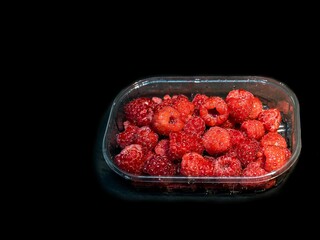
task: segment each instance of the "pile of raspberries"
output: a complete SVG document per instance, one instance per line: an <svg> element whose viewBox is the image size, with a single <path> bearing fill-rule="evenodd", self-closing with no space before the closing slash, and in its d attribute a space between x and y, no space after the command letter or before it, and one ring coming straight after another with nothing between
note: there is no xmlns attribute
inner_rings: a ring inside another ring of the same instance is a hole
<svg viewBox="0 0 320 240"><path fill-rule="evenodd" d="M282 121L281 112L275 108L264 109L261 100L245 89L236 89L228 92L225 98L217 96L209 96L198 93L191 99L182 94L172 95L166 95L162 98L156 97L137 97L124 105L124 130L118 133L116 137L119 153L115 155L114 162L120 169L130 174L154 176L220 177L237 176L247 177L264 175L280 168L291 158L291 152L284 137L277 132ZM269 181L269 186L274 185L276 181ZM246 183L249 188L250 183Z"/></svg>

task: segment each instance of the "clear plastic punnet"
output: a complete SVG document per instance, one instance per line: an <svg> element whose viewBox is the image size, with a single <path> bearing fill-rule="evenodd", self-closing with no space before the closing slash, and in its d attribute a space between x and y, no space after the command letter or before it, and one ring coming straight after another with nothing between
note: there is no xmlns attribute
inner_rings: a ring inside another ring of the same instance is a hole
<svg viewBox="0 0 320 240"><path fill-rule="evenodd" d="M243 194L250 193L255 194L268 191L277 187L284 183L286 179L297 163L301 149L301 135L299 102L294 92L285 84L276 80L267 77L253 76L166 76L162 77L154 77L143 79L133 83L118 93L110 106L110 110L105 127L101 148L102 148L103 157L108 167L116 174L122 177L124 182L132 184L133 188L171 193L182 193L187 192L191 194L196 193L216 194L223 193ZM268 171L265 175L255 176L186 176L177 174L173 176L153 176L146 174L133 174L122 170L115 163L114 158L121 150L117 143L116 136L125 129L123 124L125 120L124 107L129 101L139 97L155 97L162 98L166 95L173 96L181 93L191 99L197 94L204 94L208 96L218 96L224 99L230 91L235 89L243 89L248 91L261 100L264 109L276 108L280 111L282 120L277 132L285 138L287 146L291 153L290 157L282 167L273 171Z"/></svg>

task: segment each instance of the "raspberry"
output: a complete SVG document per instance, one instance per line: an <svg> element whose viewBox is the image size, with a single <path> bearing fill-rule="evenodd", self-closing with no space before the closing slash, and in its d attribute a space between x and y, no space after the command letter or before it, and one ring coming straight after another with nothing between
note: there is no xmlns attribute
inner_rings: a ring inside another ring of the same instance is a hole
<svg viewBox="0 0 320 240"><path fill-rule="evenodd" d="M152 99L144 97L140 97L142 98L137 98L131 101L124 106L124 111L126 119L138 126L140 127L142 126L146 126L150 124L152 120L154 112L153 110L155 106L155 102L152 101Z"/></svg>
<svg viewBox="0 0 320 240"><path fill-rule="evenodd" d="M143 126L145 127L142 127L137 130L135 143L138 144L140 144L142 147L148 149L146 150L150 150L152 149L157 145L158 141L158 134L157 134L153 131L147 126Z"/></svg>
<svg viewBox="0 0 320 240"><path fill-rule="evenodd" d="M133 125L128 121L126 121L124 122L124 126L125 130L123 132L119 133L116 135L116 139L117 143L122 149L131 144L135 143L136 138L136 134L139 128L137 126Z"/></svg>
<svg viewBox="0 0 320 240"><path fill-rule="evenodd" d="M176 174L177 170L177 166L170 161L169 159L164 156L154 155L152 158L145 162L143 170L143 172L149 175L156 176L172 176Z"/></svg>
<svg viewBox="0 0 320 240"><path fill-rule="evenodd" d="M264 136L265 132L264 126L263 123L257 120L245 120L241 125L240 129L244 132L245 132L248 137L253 138L257 140L259 140Z"/></svg>
<svg viewBox="0 0 320 240"><path fill-rule="evenodd" d="M223 128L216 126L211 128L205 132L202 138L205 149L210 155L218 154L223 153L229 150L232 144L231 143L231 139L229 134L227 130Z"/></svg>
<svg viewBox="0 0 320 240"><path fill-rule="evenodd" d="M284 166L289 158L290 154L289 155L288 151L291 152L288 149L276 146L268 146L264 147L265 162L264 169L269 172L274 171L281 168L283 166Z"/></svg>
<svg viewBox="0 0 320 240"><path fill-rule="evenodd" d="M173 104L172 101L171 97L168 95L166 95L163 99L163 100L157 102L161 102L160 103L155 106L154 111L155 112L156 112L163 108L163 107L167 107L168 106L172 107Z"/></svg>
<svg viewBox="0 0 320 240"><path fill-rule="evenodd" d="M246 167L249 163L254 161L257 159L257 155L260 149L260 146L258 141L252 138L246 138L240 142L236 147L236 151L235 149L238 158L241 162L243 167Z"/></svg>
<svg viewBox="0 0 320 240"><path fill-rule="evenodd" d="M262 113L263 107L262 103L258 97L254 97L252 102L253 102L252 106L252 110L249 115L249 119L257 119L259 114L260 114L261 111Z"/></svg>
<svg viewBox="0 0 320 240"><path fill-rule="evenodd" d="M200 115L201 117L205 122L207 126L215 126L223 124L228 118L229 114L229 112L228 107L226 103L222 98L218 97L209 97L209 98L205 100L204 104L200 106Z"/></svg>
<svg viewBox="0 0 320 240"><path fill-rule="evenodd" d="M241 176L245 177L249 177L262 176L268 173L265 169L262 168L260 162L252 162L248 164L244 170L243 168L242 174ZM270 188L273 184L274 186L275 182L274 180L272 180L265 182L266 181L260 182L244 182L243 181L242 186L249 188Z"/></svg>
<svg viewBox="0 0 320 240"><path fill-rule="evenodd" d="M254 95L250 92L246 90L242 89L237 89L233 90L229 91L229 92L226 97L226 101L227 101L232 98L239 99L253 99L254 97Z"/></svg>
<svg viewBox="0 0 320 240"><path fill-rule="evenodd" d="M154 150L157 155L169 157L169 140L167 139L163 139L159 141L155 147Z"/></svg>
<svg viewBox="0 0 320 240"><path fill-rule="evenodd" d="M222 177L223 176L238 176L240 175L242 170L241 163L236 157L224 156L219 156L214 162L214 176Z"/></svg>
<svg viewBox="0 0 320 240"><path fill-rule="evenodd" d="M249 99L242 99L230 98L227 103L229 110L229 114L232 120L237 123L241 123L249 118L249 115L252 110L252 101Z"/></svg>
<svg viewBox="0 0 320 240"><path fill-rule="evenodd" d="M280 147L287 148L287 144L285 138L277 132L269 132L263 136L260 142L260 145L263 147L267 146L271 146L271 145Z"/></svg>
<svg viewBox="0 0 320 240"><path fill-rule="evenodd" d="M205 123L203 119L197 116L193 116L195 117L190 118L186 123L183 129L186 133L193 134L200 136L205 132L205 127L206 129Z"/></svg>
<svg viewBox="0 0 320 240"><path fill-rule="evenodd" d="M169 135L170 132L176 132L180 131L184 127L184 123L181 119L181 116L178 110L174 109L175 108L168 106L166 106L162 108L155 112L153 119L152 124L153 127L156 132L162 135Z"/></svg>
<svg viewBox="0 0 320 240"><path fill-rule="evenodd" d="M253 94L245 90L241 89L236 89L238 90L233 90L228 93L226 98L226 102L228 106L229 110L229 114L232 119L237 123L241 123L249 118L250 113L252 112L253 106L254 97Z"/></svg>
<svg viewBox="0 0 320 240"><path fill-rule="evenodd" d="M225 129L227 130L230 136L230 138L232 146L236 146L237 145L243 140L246 138L243 132L240 131L235 129L229 128Z"/></svg>
<svg viewBox="0 0 320 240"><path fill-rule="evenodd" d="M194 115L198 116L200 115L199 110L200 110L200 106L202 106L209 97L207 95L201 94L199 94L199 93L195 95L192 101L192 102L194 105L195 106Z"/></svg>
<svg viewBox="0 0 320 240"><path fill-rule="evenodd" d="M176 95L172 97L172 107L176 109L180 112L181 116L181 119L185 122L190 118L194 111L194 104L191 102L189 100L185 95Z"/></svg>
<svg viewBox="0 0 320 240"><path fill-rule="evenodd" d="M203 176L213 176L213 170L214 172L213 165L213 161L209 159L204 158L203 156L199 154L194 152L190 152L183 155L181 163L181 167L180 171L182 175L187 176L196 176L194 177Z"/></svg>
<svg viewBox="0 0 320 240"><path fill-rule="evenodd" d="M277 131L280 125L282 119L281 114L279 110L275 108L270 109L264 110L259 114L258 119L258 120L262 122L264 126L266 131L270 131L273 132Z"/></svg>
<svg viewBox="0 0 320 240"><path fill-rule="evenodd" d="M142 146L138 144L132 144L130 145L125 147L120 153L115 156L114 161L117 166L124 171L134 174L141 174L143 169L144 162Z"/></svg>
<svg viewBox="0 0 320 240"><path fill-rule="evenodd" d="M191 152L195 152L201 154L203 153L204 149L201 137L194 135L189 134L183 131L179 131L181 132L174 132L169 134L169 153L171 158L175 160L180 160L183 156L185 154Z"/></svg>
<svg viewBox="0 0 320 240"><path fill-rule="evenodd" d="M261 176L268 173L266 170L261 167L261 163L259 162L251 162L243 169L242 176Z"/></svg>

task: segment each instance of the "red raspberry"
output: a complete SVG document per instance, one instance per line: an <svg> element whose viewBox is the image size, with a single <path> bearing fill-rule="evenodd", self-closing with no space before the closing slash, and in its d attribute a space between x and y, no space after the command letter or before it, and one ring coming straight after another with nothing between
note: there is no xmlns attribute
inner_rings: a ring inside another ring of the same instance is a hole
<svg viewBox="0 0 320 240"><path fill-rule="evenodd" d="M149 175L156 176L171 176L175 175L177 171L177 167L174 163L164 156L154 155L152 158L145 162L143 170L143 172Z"/></svg>
<svg viewBox="0 0 320 240"><path fill-rule="evenodd" d="M180 112L181 116L181 119L185 122L191 117L194 111L194 104L191 102L189 100L185 95L176 95L172 97L172 107L176 109Z"/></svg>
<svg viewBox="0 0 320 240"><path fill-rule="evenodd" d="M236 151L238 159L241 161L243 167L246 167L250 162L254 162L257 158L257 155L260 149L260 145L258 141L252 138L246 138L240 142L236 147Z"/></svg>
<svg viewBox="0 0 320 240"><path fill-rule="evenodd" d="M226 101L227 101L232 98L239 99L253 99L254 97L254 95L250 92L246 90L242 89L237 89L233 90L229 91L229 92L226 97Z"/></svg>
<svg viewBox="0 0 320 240"><path fill-rule="evenodd" d="M199 154L194 152L189 152L191 153L187 153L182 157L180 173L185 176L192 176L196 177L201 176L213 176L213 170L214 172L213 165L213 161L209 159L204 158L203 156Z"/></svg>
<svg viewBox="0 0 320 240"><path fill-rule="evenodd" d="M162 108L155 112L152 123L154 130L158 133L162 135L169 135L170 132L177 132L183 129L185 123L181 120L181 116L178 110L174 109L175 108L168 106L166 106Z"/></svg>
<svg viewBox="0 0 320 240"><path fill-rule="evenodd" d="M240 99L232 98L228 100L227 105L228 105L230 118L235 122L237 123L241 123L249 118L249 115L252 110L252 101L249 99Z"/></svg>
<svg viewBox="0 0 320 240"><path fill-rule="evenodd" d="M154 111L155 112L156 112L163 108L163 107L167 107L168 106L172 107L173 104L172 101L171 97L168 95L166 95L160 103L155 106Z"/></svg>
<svg viewBox="0 0 320 240"><path fill-rule="evenodd" d="M126 146L120 153L115 156L114 161L117 166L124 171L134 174L141 174L143 168L144 162L142 146L138 144L131 144L133 145Z"/></svg>
<svg viewBox="0 0 320 240"><path fill-rule="evenodd" d="M253 100L252 110L250 114L249 115L249 119L257 119L259 114L260 114L261 111L262 113L263 107L261 100L257 97L254 97Z"/></svg>
<svg viewBox="0 0 320 240"><path fill-rule="evenodd" d="M154 150L157 155L164 156L169 158L169 140L167 139L163 139L159 141L155 147Z"/></svg>
<svg viewBox="0 0 320 240"><path fill-rule="evenodd" d="M229 128L225 129L227 130L230 136L230 138L232 146L234 146L238 145L241 141L245 139L246 137L243 132L240 131L235 129Z"/></svg>
<svg viewBox="0 0 320 240"><path fill-rule="evenodd" d="M131 101L124 106L124 111L126 119L138 126L140 127L142 126L146 126L150 124L152 120L154 112L153 110L155 106L155 102L152 101L152 99L144 97L140 97L142 98L137 98Z"/></svg>
<svg viewBox="0 0 320 240"><path fill-rule="evenodd" d="M124 122L124 126L125 130L123 132L119 133L116 135L116 139L117 143L122 149L131 144L135 143L136 138L136 134L139 128L128 121L126 121Z"/></svg>
<svg viewBox="0 0 320 240"><path fill-rule="evenodd" d="M198 116L200 115L199 110L200 110L200 106L202 106L209 97L207 95L201 94L196 94L193 99L192 102L194 105L195 106L194 115Z"/></svg>
<svg viewBox="0 0 320 240"><path fill-rule="evenodd" d="M268 173L265 169L262 168L260 162L252 162L248 164L244 170L243 168L242 174L241 176L245 177L249 177L262 176ZM258 188L262 189L263 188L269 188L275 185L275 181L273 178L272 180L260 182L254 182L253 180L249 181L244 181L242 182L242 186L249 188Z"/></svg>
<svg viewBox="0 0 320 240"><path fill-rule="evenodd" d="M237 154L236 147L234 146L230 148L224 155L225 156L232 157L236 157L237 159Z"/></svg>
<svg viewBox="0 0 320 240"><path fill-rule="evenodd" d="M183 131L179 131L181 132L170 133L169 136L169 153L171 158L175 160L180 160L184 154L191 152L195 152L201 154L203 153L204 149L201 137L194 135L189 134Z"/></svg>
<svg viewBox="0 0 320 240"><path fill-rule="evenodd" d="M216 126L211 128L205 132L202 138L205 149L210 155L213 155L223 153L228 151L231 147L231 139L229 134L227 130L223 128Z"/></svg>
<svg viewBox="0 0 320 240"><path fill-rule="evenodd" d="M238 90L233 90L228 93L226 98L226 102L228 106L229 110L229 114L232 119L237 123L241 123L249 118L250 113L252 112L253 106L254 97L253 94L248 91L241 89L236 89Z"/></svg>
<svg viewBox="0 0 320 240"><path fill-rule="evenodd" d="M280 125L282 119L281 114L279 110L275 108L270 109L264 110L259 114L258 119L258 120L262 122L264 126L266 131L270 131L273 132L277 131Z"/></svg>
<svg viewBox="0 0 320 240"><path fill-rule="evenodd" d="M260 144L262 147L269 146L271 145L280 147L287 148L287 144L285 138L277 132L269 132L263 136L260 142Z"/></svg>
<svg viewBox="0 0 320 240"><path fill-rule="evenodd" d="M214 176L222 177L225 176L238 176L240 175L242 170L241 163L236 157L224 156L219 156L214 162Z"/></svg>
<svg viewBox="0 0 320 240"><path fill-rule="evenodd" d="M215 126L223 124L228 118L229 114L229 112L228 107L226 103L222 98L218 97L210 97L206 100L205 100L204 104L200 106L200 116L205 122L207 126Z"/></svg>
<svg viewBox="0 0 320 240"><path fill-rule="evenodd" d="M263 123L257 120L245 120L241 125L240 129L244 132L245 132L248 137L253 138L257 140L259 140L264 136L265 132L264 126Z"/></svg>
<svg viewBox="0 0 320 240"><path fill-rule="evenodd" d="M206 129L205 123L203 119L197 116L193 116L195 117L190 118L186 123L183 129L186 133L193 134L200 136L205 132L205 127Z"/></svg>
<svg viewBox="0 0 320 240"><path fill-rule="evenodd" d="M264 148L265 162L264 169L269 172L274 171L281 168L281 167L285 165L288 160L290 155L287 151L291 152L286 148L275 146L267 146L265 147Z"/></svg>
<svg viewBox="0 0 320 240"><path fill-rule="evenodd" d="M158 134L157 134L153 131L148 126L144 126L144 127L139 128L137 132L136 137L135 143L138 144L140 144L142 147L148 149L146 150L150 150L152 149L157 145L158 141Z"/></svg>

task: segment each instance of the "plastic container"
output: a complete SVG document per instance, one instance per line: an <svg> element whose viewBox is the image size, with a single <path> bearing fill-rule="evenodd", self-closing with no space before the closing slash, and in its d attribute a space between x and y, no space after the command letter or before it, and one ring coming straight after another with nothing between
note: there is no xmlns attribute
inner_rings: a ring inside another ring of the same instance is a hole
<svg viewBox="0 0 320 240"><path fill-rule="evenodd" d="M138 189L144 191L153 191L165 192L169 194L192 194L203 193L207 195L234 194L255 194L265 192L275 188L282 184L294 167L297 162L301 149L301 137L299 103L297 97L286 85L276 80L264 77L248 76L202 76L178 77L154 77L140 80L136 82L124 89L119 93L111 104L108 118L105 126L102 144L102 151L103 157L108 167L112 170L112 174L120 175L124 184L130 184L132 188ZM120 152L116 142L116 134L123 131L123 121L125 120L123 110L124 105L134 98L141 97L162 97L167 94L171 96L177 94L183 94L187 96L191 99L195 94L200 93L210 96L219 96L225 98L228 92L234 89L244 89L249 91L262 100L264 108L276 108L280 110L282 115L282 122L278 131L286 139L288 147L292 153L291 157L284 166L277 170L262 176L250 177L197 177L175 176L158 176L136 175L127 173L118 168L113 161L115 155ZM261 182L264 188L247 187ZM267 183L273 181L272 187L268 187Z"/></svg>

